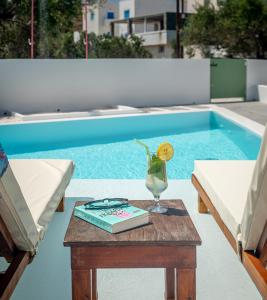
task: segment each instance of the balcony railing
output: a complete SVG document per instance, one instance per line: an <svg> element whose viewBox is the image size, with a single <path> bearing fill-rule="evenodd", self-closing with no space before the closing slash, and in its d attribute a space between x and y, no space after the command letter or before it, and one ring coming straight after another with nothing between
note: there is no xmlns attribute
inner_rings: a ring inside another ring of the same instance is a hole
<svg viewBox="0 0 267 300"><path fill-rule="evenodd" d="M158 31L152 31L140 33L135 34L140 37L144 40L144 46L166 45L176 38L175 37L176 33L175 30L160 30Z"/></svg>

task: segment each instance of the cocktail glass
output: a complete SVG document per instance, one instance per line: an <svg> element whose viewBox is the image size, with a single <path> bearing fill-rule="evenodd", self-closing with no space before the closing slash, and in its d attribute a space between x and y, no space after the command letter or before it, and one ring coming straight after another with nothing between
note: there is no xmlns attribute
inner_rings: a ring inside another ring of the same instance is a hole
<svg viewBox="0 0 267 300"><path fill-rule="evenodd" d="M149 212L160 213L166 213L168 209L167 208L160 205L160 196L162 192L166 190L168 186L166 170L166 161L164 161L160 159L154 154L150 155L147 155L147 161L148 161L147 165L146 186L151 193L153 194L154 198L154 205L148 208Z"/></svg>

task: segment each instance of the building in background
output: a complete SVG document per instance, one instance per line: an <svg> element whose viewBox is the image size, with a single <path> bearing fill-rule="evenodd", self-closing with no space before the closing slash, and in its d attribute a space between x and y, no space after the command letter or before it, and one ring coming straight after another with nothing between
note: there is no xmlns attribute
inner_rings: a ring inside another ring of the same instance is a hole
<svg viewBox="0 0 267 300"><path fill-rule="evenodd" d="M150 51L153 56L157 58L166 57L171 57L173 52L172 43L176 36L176 0L119 0L118 7L119 19L112 22L112 34L117 35L115 34L126 36L134 34L142 38L144 46Z"/></svg>
<svg viewBox="0 0 267 300"><path fill-rule="evenodd" d="M87 14L87 28L88 33L93 32L97 35L107 34L110 33L110 22L118 18L118 1L116 0L107 0L105 3L101 4L88 5L87 8L87 13L83 12L84 17L83 20L83 31L87 30L86 29L86 22L85 18Z"/></svg>
<svg viewBox="0 0 267 300"><path fill-rule="evenodd" d="M101 5L97 4L92 6L88 6L87 11L87 29L89 33L93 32L98 35L110 33L115 36L127 36L134 34L142 38L144 45L152 54L156 58L167 58L172 57L174 50L173 46L176 44L177 38L176 24L177 0L107 0L107 2ZM181 27L186 17L195 12L195 8L198 4L202 5L208 0L180 0L180 19L179 23ZM83 30L86 30L86 22L83 22ZM217 0L208 1L216 4Z"/></svg>
<svg viewBox="0 0 267 300"><path fill-rule="evenodd" d="M133 34L143 39L143 44L150 52L154 58L172 57L174 51L172 45L176 38L176 12L165 12L152 15L148 15L135 17L131 17L127 19L121 19L111 22L111 31L112 35L116 35L116 32L118 32L122 35L127 36Z"/></svg>

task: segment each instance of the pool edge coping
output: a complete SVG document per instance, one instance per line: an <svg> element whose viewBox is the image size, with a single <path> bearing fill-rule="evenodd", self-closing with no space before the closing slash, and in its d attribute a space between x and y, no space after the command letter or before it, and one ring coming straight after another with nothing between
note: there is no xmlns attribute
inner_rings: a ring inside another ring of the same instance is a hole
<svg viewBox="0 0 267 300"><path fill-rule="evenodd" d="M177 106L177 110L169 110L166 108L162 108L158 107L159 111L154 111L148 112L124 114L104 115L70 118L54 119L40 120L36 120L26 121L16 120L8 122L4 122L0 120L0 126L9 126L23 124L46 123L63 122L70 121L102 119L122 118L129 117L146 116L159 115L180 114L198 112L204 112L206 111L215 112L219 114L225 118L239 125L240 126L250 130L254 133L261 137L262 137L264 132L265 126L226 108L222 107L212 104L204 104L202 105L198 105L198 107L181 106ZM179 108L183 108L183 110L179 110Z"/></svg>

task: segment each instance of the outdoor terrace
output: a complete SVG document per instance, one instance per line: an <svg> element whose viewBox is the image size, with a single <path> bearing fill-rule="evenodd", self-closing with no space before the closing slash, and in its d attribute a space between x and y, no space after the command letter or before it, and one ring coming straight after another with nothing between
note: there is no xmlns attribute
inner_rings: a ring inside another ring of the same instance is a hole
<svg viewBox="0 0 267 300"><path fill-rule="evenodd" d="M64 60L47 61L37 60L33 62L12 60L0 61L1 113L18 112L25 115L38 114L39 122L42 115L77 112L88 113L88 117L96 119L113 113L112 109L106 109L120 105L128 108L128 114L135 114L144 116L169 114L181 112L189 112L221 109L256 128L262 134L267 118L267 104L250 100L257 99L257 84L264 84L265 76L265 62L247 60L247 73L245 89L248 102L210 105L211 72L210 60L91 60L87 62L81 61ZM71 299L70 249L63 247L64 237L75 201L88 198L125 197L131 200L142 199L146 200L151 199L151 193L145 188L144 179L80 179L76 178L71 181L66 193L66 211L62 214L56 214L48 227L48 231L40 245L38 253L33 261L26 269L11 299L41 299ZM189 179L171 179L167 190L162 197L166 199L182 199L202 239L202 244L197 250L197 299L202 300L242 300L262 299L260 294L216 223L211 216L199 214L197 210L197 193ZM137 270L126 269L122 270L101 270L97 273L99 300L125 299L134 300L163 299L164 289L164 269L155 270L145 269ZM2 116L0 122L4 124L26 122L15 116ZM18 83L14 89L9 89L11 80ZM4 262L1 260L1 272L4 268Z"/></svg>
<svg viewBox="0 0 267 300"><path fill-rule="evenodd" d="M223 104L219 104L219 106L226 108L241 115L261 124L265 126L267 123L267 104L258 102L245 102L241 103L235 103Z"/></svg>
<svg viewBox="0 0 267 300"><path fill-rule="evenodd" d="M79 200L87 199L87 197L98 198L109 196L120 197L128 197L133 200L138 199L151 199L151 195L144 186L144 180L88 180L73 179L66 192L66 211L62 214L56 214L50 225L44 240L40 245L38 254L26 270L16 289L12 298L13 300L30 299L38 299L42 300L51 299L71 299L70 250L63 247L63 240L72 211L74 203ZM261 299L260 295L243 267L240 263L223 234L211 216L201 215L197 212L197 194L189 180L170 180L168 189L164 194L163 199L182 199L185 204L202 239L202 246L198 248L197 255L198 262L197 273L197 300L221 300L230 299L241 300ZM99 270L98 275L98 291L99 299L134 300L163 299L164 289L163 279L164 273L162 269L125 269L121 270ZM267 121L267 105L259 103L253 102L249 103L241 103L221 104L221 106L264 125ZM144 113L190 110L190 108L206 109L207 105L189 106L148 107L142 109ZM0 122L16 121L15 117L3 117Z"/></svg>

